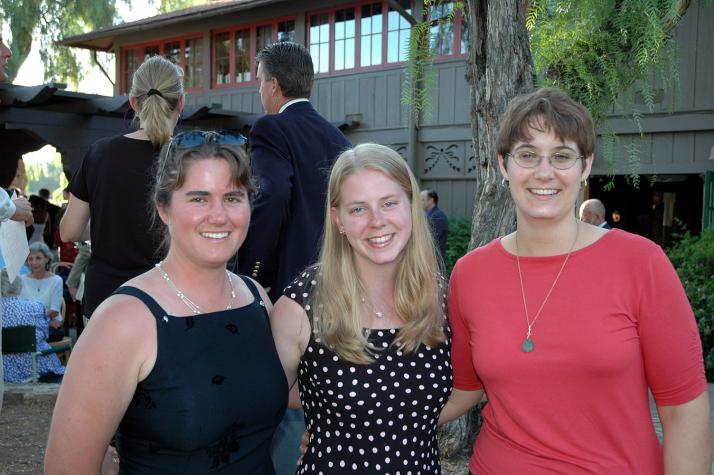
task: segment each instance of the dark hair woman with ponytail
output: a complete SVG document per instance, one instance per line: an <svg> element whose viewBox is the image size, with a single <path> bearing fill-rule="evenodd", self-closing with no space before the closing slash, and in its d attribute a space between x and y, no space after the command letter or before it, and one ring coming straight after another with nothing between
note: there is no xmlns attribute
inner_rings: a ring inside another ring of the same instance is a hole
<svg viewBox="0 0 714 475"><path fill-rule="evenodd" d="M151 214L149 206L155 165L160 148L170 140L184 104L183 71L167 59L156 56L145 61L134 74L128 100L140 129L130 133L101 139L92 145L68 186L71 194L68 206L60 224L60 236L64 242L92 239L92 256L85 276L84 313L88 318L100 303L110 295L119 285L151 268L160 259L157 253L161 239L152 233Z"/></svg>

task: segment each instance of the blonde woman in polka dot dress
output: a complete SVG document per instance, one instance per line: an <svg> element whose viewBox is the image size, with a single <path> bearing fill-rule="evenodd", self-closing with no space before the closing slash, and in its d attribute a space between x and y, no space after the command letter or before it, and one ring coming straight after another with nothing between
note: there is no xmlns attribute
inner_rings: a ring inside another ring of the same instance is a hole
<svg viewBox="0 0 714 475"><path fill-rule="evenodd" d="M435 424L451 392L450 336L446 320L443 295L445 290L438 273L436 254L420 202L418 186L405 161L394 151L378 144L362 144L343 153L335 163L329 180L325 232L319 263L303 272L285 291L270 315L274 338L290 387L297 381L310 437L307 451L297 469L298 474L378 473L383 474L441 474Z"/></svg>

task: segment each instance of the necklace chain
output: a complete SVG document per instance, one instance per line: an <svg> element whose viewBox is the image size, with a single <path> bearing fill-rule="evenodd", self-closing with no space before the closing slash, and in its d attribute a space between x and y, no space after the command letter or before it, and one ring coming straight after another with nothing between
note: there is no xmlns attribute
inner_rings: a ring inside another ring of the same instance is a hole
<svg viewBox="0 0 714 475"><path fill-rule="evenodd" d="M191 310L194 315L197 315L203 313L199 305L192 301L184 292L179 289L171 279L168 274L163 268L162 265L164 261L160 261L155 265L161 274L163 278L173 289L176 293L177 297ZM229 272L226 269L226 276L230 286L231 298L225 310L229 310L233 308L233 303L236 298L235 288Z"/></svg>
<svg viewBox="0 0 714 475"><path fill-rule="evenodd" d="M361 296L360 298L361 302L367 306L368 306L369 310L379 319L383 319L385 316L385 312L381 312L376 310L370 300L369 302L368 302L365 297Z"/></svg>
<svg viewBox="0 0 714 475"><path fill-rule="evenodd" d="M522 345L523 352L530 353L534 347L531 337L532 329L540 315L544 307L555 287L570 257L577 242L579 234L579 226L576 221L576 233L575 238L552 284L532 321L530 320L527 306L520 260L518 241L518 236L517 231L515 236L516 258L521 292L524 308L524 312L527 325L527 331L525 339Z"/></svg>

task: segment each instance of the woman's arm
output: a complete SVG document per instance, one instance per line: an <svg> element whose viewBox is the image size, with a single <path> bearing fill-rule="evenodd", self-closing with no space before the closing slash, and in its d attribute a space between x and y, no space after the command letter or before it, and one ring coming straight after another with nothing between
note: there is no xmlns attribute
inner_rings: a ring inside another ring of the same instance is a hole
<svg viewBox="0 0 714 475"><path fill-rule="evenodd" d="M657 408L663 429L665 473L669 475L710 475L712 466L712 431L708 391L704 392L694 399L684 404L672 406L658 406Z"/></svg>
<svg viewBox="0 0 714 475"><path fill-rule="evenodd" d="M310 338L310 325L307 315L302 307L290 298L283 296L278 299L270 315L270 321L276 348L285 372L289 388L292 388L297 378L297 367Z"/></svg>
<svg viewBox="0 0 714 475"><path fill-rule="evenodd" d="M52 475L59 474L98 475L108 445L132 398L138 382L145 378L153 366L156 356L156 324L144 305L139 301L126 296L115 296L105 301L95 313L90 323L75 347L63 380L53 415L45 458L45 474Z"/></svg>
<svg viewBox="0 0 714 475"><path fill-rule="evenodd" d="M83 241L88 239L88 231L86 231L90 216L90 208L88 203L70 194L70 197L67 208L60 222L60 236L63 242L70 242Z"/></svg>
<svg viewBox="0 0 714 475"><path fill-rule="evenodd" d="M52 286L50 290L50 304L46 309L46 313L49 318L56 321L55 327L60 327L56 324L63 321L63 319L60 313L61 312L63 295L63 284L62 279L58 276L55 275L51 277L52 281Z"/></svg>
<svg viewBox="0 0 714 475"><path fill-rule="evenodd" d="M440 415L437 425L441 425L457 418L464 414L480 402L484 394L484 390L464 391L466 390L453 389L452 393Z"/></svg>

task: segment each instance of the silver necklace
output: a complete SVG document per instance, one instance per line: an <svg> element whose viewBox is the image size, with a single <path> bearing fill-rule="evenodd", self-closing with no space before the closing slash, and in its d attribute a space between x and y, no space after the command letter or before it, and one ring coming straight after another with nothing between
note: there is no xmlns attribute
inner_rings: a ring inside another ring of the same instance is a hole
<svg viewBox="0 0 714 475"><path fill-rule="evenodd" d="M527 325L527 331L526 336L522 344L522 348L523 352L528 353L532 352L534 348L533 342L531 337L532 329L541 313L547 301L555 287L566 265L578 239L579 231L579 226L576 221L576 236L550 288L532 321L529 318L524 288L522 272L520 262L518 243L518 235L516 231L515 240L516 256L520 285L524 308L525 317Z"/></svg>
<svg viewBox="0 0 714 475"><path fill-rule="evenodd" d="M162 266L164 261L160 261L155 265L161 274L163 278L174 290L177 296L192 312L195 315L203 313L199 305L194 302L183 292L176 286ZM226 276L230 286L231 298L225 310L229 310L233 308L233 303L236 297L234 285L229 272L226 269Z"/></svg>
<svg viewBox="0 0 714 475"><path fill-rule="evenodd" d="M383 319L385 317L385 313L376 310L370 300L369 303L364 296L360 296L360 300L364 305L368 306L369 310L379 319Z"/></svg>

